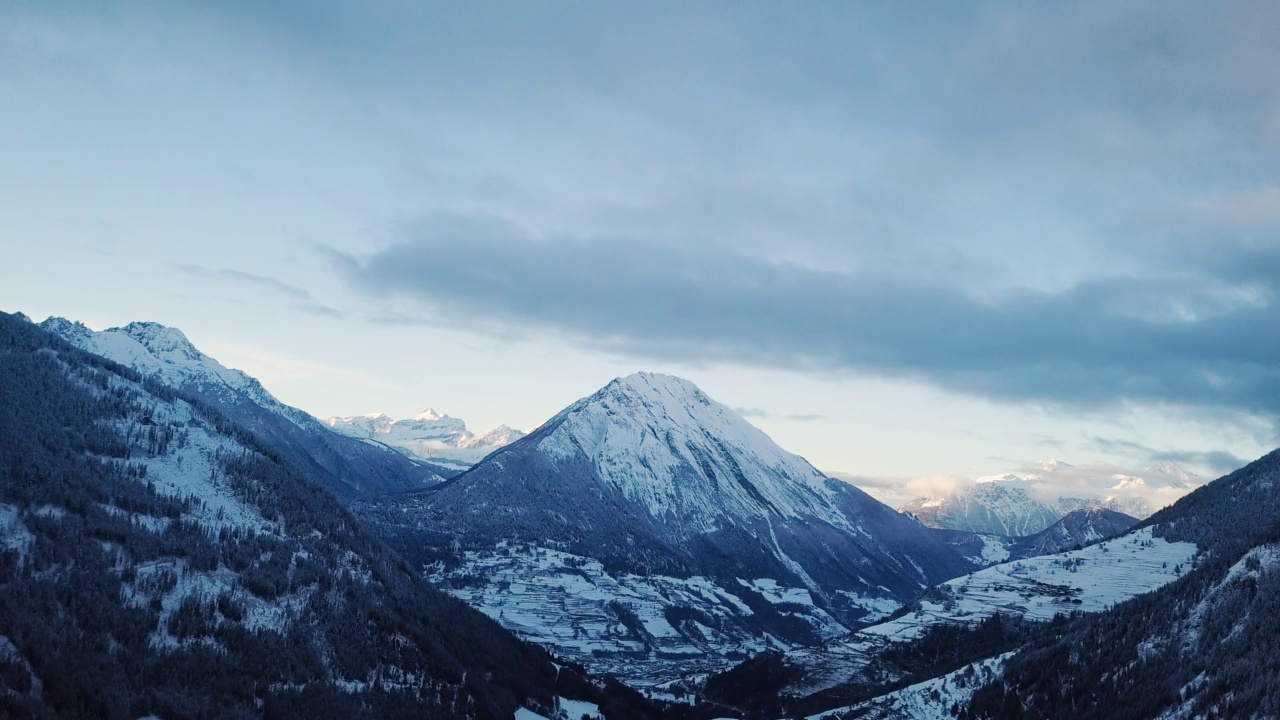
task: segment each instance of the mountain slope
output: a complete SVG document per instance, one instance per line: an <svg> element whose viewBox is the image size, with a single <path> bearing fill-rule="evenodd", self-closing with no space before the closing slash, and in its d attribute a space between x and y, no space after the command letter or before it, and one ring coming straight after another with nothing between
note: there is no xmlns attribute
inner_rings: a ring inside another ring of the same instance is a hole
<svg viewBox="0 0 1280 720"><path fill-rule="evenodd" d="M976 693L965 717L1002 718L1019 716L1090 718L1276 717L1280 712L1280 688L1273 680L1280 671L1280 630L1275 621L1280 609L1280 453L1276 451L1237 471L1199 489L1142 523L1158 537L1196 542L1203 551L1194 564L1183 564L1184 577L1176 583L1096 617L1080 619L1065 630L1035 642L1008 659L1002 677Z"/></svg>
<svg viewBox="0 0 1280 720"><path fill-rule="evenodd" d="M135 323L98 332L61 318L49 318L40 326L80 348L112 360L209 403L299 466L304 466L332 492L345 501L368 495L422 489L450 476L455 472L411 459L398 452L336 434L307 413L279 402L255 379L239 371L226 368L194 347L179 330L154 323Z"/></svg>
<svg viewBox="0 0 1280 720"><path fill-rule="evenodd" d="M341 434L392 446L420 459L459 470L471 467L492 452L523 437L525 433L503 425L477 436L469 430L462 420L428 409L413 418L395 420L384 414L375 414L353 417L330 417L323 422L326 426Z"/></svg>
<svg viewBox="0 0 1280 720"><path fill-rule="evenodd" d="M902 507L902 511L910 513L927 526L935 528L967 531L977 533L1008 536L1022 536L1034 534L1054 524L1062 516L1055 509L1032 498L1025 488L1020 486L1012 475L962 488L950 496L918 499Z"/></svg>
<svg viewBox="0 0 1280 720"><path fill-rule="evenodd" d="M1050 527L1036 534L1015 539L1007 546L1012 558L1025 558L1058 553L1077 548L1124 533L1139 522L1136 518L1108 509L1095 507L1072 511Z"/></svg>
<svg viewBox="0 0 1280 720"><path fill-rule="evenodd" d="M706 685L727 688L761 705L761 685L774 696L811 687L820 691L788 706L802 714L845 705L831 717L874 717L922 698L894 696L896 675L885 675L886 657L938 655L939 647L929 634L943 638L942 648L951 656L972 646L969 636L956 638L947 623L974 623L978 603L1003 612L1011 606L1039 605L1042 618L1054 607L1036 598L1080 600L1085 610L1096 593L1095 612L1073 617L1064 615L964 658L964 663L1000 656L989 678L966 677L965 693L972 698L955 697L950 708L931 703L911 711L965 718L1135 718L1272 717L1280 716L1280 689L1273 680L1280 671L1280 627L1275 623L1280 604L1280 450L1197 490L1118 537L1078 551L1018 561L953 580L925 595L918 609L810 654L810 664L801 664L803 653L753 661ZM920 611L949 603L954 616L941 624L920 616ZM1038 566L1046 570L1028 587L1012 581ZM947 697L945 684L917 684L941 691L934 701ZM909 678L913 684L940 676L946 669L934 674ZM992 572L1006 576L983 587L978 578L995 579Z"/></svg>
<svg viewBox="0 0 1280 720"><path fill-rule="evenodd" d="M747 710L760 698L742 694L744 689L782 700L778 712L810 714L877 696L906 677L907 669L886 660L893 655L911 654L911 647L923 642L937 642L929 634L950 631L953 652L966 651L974 639L953 631L957 628L973 628L998 615L1012 621L1041 623L1076 612L1099 613L1117 603L1176 581L1197 550L1190 542L1171 542L1152 536L1150 528L1071 552L1003 563L953 579L929 589L921 598L895 617L816 648L796 649L775 658L756 658L709 682L707 689L733 687L739 695L719 695L718 702ZM989 647L993 655L1012 649L1016 644ZM980 660L990 656L977 656L965 661Z"/></svg>
<svg viewBox="0 0 1280 720"><path fill-rule="evenodd" d="M433 563L434 575L492 615L586 663L616 653L637 653L652 660L675 654L720 665L728 655L818 642L889 611L931 584L972 567L923 528L848 484L825 477L801 458L779 449L766 435L684 379L643 373L613 381L599 392L568 407L530 435L497 452L471 470L429 491L383 503L360 505L360 511L420 562ZM507 615L501 599L516 588L543 604L537 629ZM557 601L574 575L603 591L585 608ZM700 589L673 595L662 590L663 578ZM622 671L643 672L647 666L629 660ZM569 638L557 636L555 627L572 631Z"/></svg>
<svg viewBox="0 0 1280 720"><path fill-rule="evenodd" d="M550 713L557 694L618 706L570 667L553 664L543 651L520 642L493 622L425 584L406 565L355 525L350 515L300 468L213 406L103 358L81 351L26 321L0 314L0 513L0 717L435 717L510 718L521 705ZM636 705L622 708L617 717L648 712Z"/></svg>

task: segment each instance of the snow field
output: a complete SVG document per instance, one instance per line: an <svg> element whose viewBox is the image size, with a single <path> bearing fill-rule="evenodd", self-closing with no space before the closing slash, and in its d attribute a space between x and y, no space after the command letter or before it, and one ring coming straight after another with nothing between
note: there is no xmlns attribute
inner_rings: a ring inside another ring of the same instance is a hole
<svg viewBox="0 0 1280 720"><path fill-rule="evenodd" d="M755 613L739 598L706 577L681 578L608 573L599 562L552 549L506 548L490 553L468 552L461 568L447 573L437 570L428 577L443 589L478 609L526 639L551 647L555 652L598 669L616 673L637 685L647 686L697 671L725 669L741 658L772 648L787 649L791 646L775 639L753 637L741 624ZM784 606L779 610L803 619L820 637L835 638L848 631L825 611L815 607L807 589L785 587L768 578L736 581L738 585L760 593L767 601ZM637 676L635 657L655 658L665 660L653 676ZM674 626L668 608L681 620Z"/></svg>

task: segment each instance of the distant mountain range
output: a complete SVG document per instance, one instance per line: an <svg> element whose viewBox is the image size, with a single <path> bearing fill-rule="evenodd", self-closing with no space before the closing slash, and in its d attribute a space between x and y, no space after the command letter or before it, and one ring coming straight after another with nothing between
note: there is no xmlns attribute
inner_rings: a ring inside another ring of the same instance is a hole
<svg viewBox="0 0 1280 720"><path fill-rule="evenodd" d="M1045 529L1033 534L1024 536L1010 536L975 533L971 531L931 528L931 531L976 565L982 567L1014 560L1058 553L1083 547L1124 533L1139 522L1136 518L1103 508L1092 507L1071 511Z"/></svg>
<svg viewBox="0 0 1280 720"><path fill-rule="evenodd" d="M502 425L480 435L476 435L468 430L463 420L428 409L413 418L395 420L384 414L373 414L351 417L332 417L324 420L325 425L341 434L391 446L425 461L458 470L468 469L492 452L525 436L524 432Z"/></svg>
<svg viewBox="0 0 1280 720"><path fill-rule="evenodd" d="M1198 477L1172 464L1167 463L1146 467L1134 474L1119 473L1112 467L1074 466L1058 461L1047 461L1031 471L981 478L975 483L961 485L951 493L912 500L900 508L930 527L1008 536L1026 536L1042 531L1072 511L1085 508L1100 507L1144 519L1156 509L1175 501L1201 484Z"/></svg>

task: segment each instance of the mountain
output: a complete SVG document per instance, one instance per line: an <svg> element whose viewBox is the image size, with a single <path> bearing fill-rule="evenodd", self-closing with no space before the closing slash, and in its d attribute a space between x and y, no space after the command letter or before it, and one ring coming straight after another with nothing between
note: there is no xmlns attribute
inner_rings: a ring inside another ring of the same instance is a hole
<svg viewBox="0 0 1280 720"><path fill-rule="evenodd" d="M1148 517L1154 510L1171 504L1201 484L1199 477L1171 463L1158 463L1134 470L1101 463L1075 466L1055 459L1012 473L978 479L975 483L963 485L947 495L917 498L902 506L901 510L912 514L929 527L1008 536L1024 536L1039 532L1073 510L1100 507L1140 518Z"/></svg>
<svg viewBox="0 0 1280 720"><path fill-rule="evenodd" d="M411 458L385 447L366 443L335 433L308 414L279 402L257 380L240 371L227 368L194 347L181 331L155 323L137 322L121 327L95 332L83 325L54 317L39 326L82 349L107 358L155 380L202 399L297 465L308 467L310 473L335 495L348 502L358 497L419 489L435 484L457 472Z"/></svg>
<svg viewBox="0 0 1280 720"><path fill-rule="evenodd" d="M1105 508L1086 507L1069 512L1048 528L1032 535L1017 537L1004 536L941 528L930 528L930 532L978 567L984 567L1009 561L1053 554L1082 547L1123 533L1139 522L1136 518Z"/></svg>
<svg viewBox="0 0 1280 720"><path fill-rule="evenodd" d="M420 459L457 470L469 468L494 451L524 437L524 432L502 425L478 436L470 432L462 420L428 409L413 418L394 420L383 413L351 417L332 417L325 420L324 424L338 433L394 447Z"/></svg>
<svg viewBox="0 0 1280 720"><path fill-rule="evenodd" d="M1276 717L1280 712L1280 629L1275 622L1280 603L1280 450L1198 489L1119 536L1078 550L1003 563L936 586L892 619L816 648L762 655L729 671L685 688L717 706L768 716L820 715L824 717L1115 718ZM1107 532L1118 519L1099 511L1094 518L1079 516L1084 537Z"/></svg>
<svg viewBox="0 0 1280 720"><path fill-rule="evenodd" d="M1052 632L1051 622L1073 613L1100 613L1118 603L1177 581L1196 553L1195 543L1158 538L1147 529L1067 553L1010 561L940 583L890 619L814 648L800 648L776 656L761 656L707 682L706 694L720 704L759 713L764 705L778 716L808 715L875 698L905 685L941 675L963 665L1007 652L1045 632Z"/></svg>
<svg viewBox="0 0 1280 720"><path fill-rule="evenodd" d="M24 320L0 313L0 554L0 716L50 718L220 717L341 718L407 717L511 719L522 707L550 716L559 708L597 706L612 717L655 717L657 712L627 693L602 690L575 668L514 637L496 623L433 588L358 524L314 476L314 465L298 464L203 398L76 347Z"/></svg>
<svg viewBox="0 0 1280 720"><path fill-rule="evenodd" d="M1017 476L1007 475L959 489L950 496L917 499L902 507L902 511L911 514L928 527L967 531L977 533L1008 536L1022 536L1037 533L1058 521L1062 514L1046 504L1033 499Z"/></svg>
<svg viewBox="0 0 1280 720"><path fill-rule="evenodd" d="M714 667L765 649L813 645L888 613L930 585L969 570L971 565L916 523L848 484L824 476L803 459L776 446L764 433L684 379L642 372L616 381L568 407L531 434L495 452L472 469L428 491L356 505L357 511L443 586L523 635L584 663L644 683Z"/></svg>
<svg viewBox="0 0 1280 720"><path fill-rule="evenodd" d="M1125 718L1272 717L1280 716L1280 686L1273 680L1280 672L1280 574L1280 449L1196 491L1141 523L1145 530L1165 539L1195 543L1201 550L1194 562L1181 565L1185 573L1177 582L1093 617L1081 618L1025 646L1006 660L1001 674L975 692L962 717Z"/></svg>
<svg viewBox="0 0 1280 720"><path fill-rule="evenodd" d="M1053 554L1085 546L1123 533L1138 523L1138 519L1109 509L1095 507L1072 511L1048 528L1033 535L1017 538L1007 545L1011 558L1023 558Z"/></svg>

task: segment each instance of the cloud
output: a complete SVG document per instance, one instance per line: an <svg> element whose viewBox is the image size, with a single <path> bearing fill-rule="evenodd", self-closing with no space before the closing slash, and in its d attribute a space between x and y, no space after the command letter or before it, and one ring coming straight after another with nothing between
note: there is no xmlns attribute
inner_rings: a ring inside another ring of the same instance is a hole
<svg viewBox="0 0 1280 720"><path fill-rule="evenodd" d="M823 471L829 476L852 484L893 508L899 508L914 499L926 497L941 497L949 495L964 486L973 483L970 479L951 475L936 475L912 477L880 477L860 475L835 471Z"/></svg>
<svg viewBox="0 0 1280 720"><path fill-rule="evenodd" d="M1280 316L1280 275L1252 274L1253 291L1242 292L1230 273L1095 278L1056 292L1015 288L987 298L971 292L959 277L936 277L928 281L814 269L711 246L652 243L630 240L535 237L513 225L495 220L453 217L424 221L408 229L397 243L363 255L335 254L339 271L352 287L378 299L410 299L425 316L444 322L482 318L508 327L557 331L583 345L637 356L689 362L723 361L770 367L864 373L925 381L958 392L1002 400L1090 406L1128 400L1227 408L1276 417L1280 412ZM1280 267L1279 247L1257 257L1260 265Z"/></svg>
<svg viewBox="0 0 1280 720"><path fill-rule="evenodd" d="M797 422L814 422L826 420L827 416L821 414L805 413L785 413L781 414L755 407L733 407L732 409L740 415L747 418L773 419Z"/></svg>
<svg viewBox="0 0 1280 720"><path fill-rule="evenodd" d="M347 313L335 308L321 304L308 302L302 303L294 303L292 307L304 313L320 317L335 319L342 319L347 317Z"/></svg>
<svg viewBox="0 0 1280 720"><path fill-rule="evenodd" d="M851 483L892 507L899 508L916 499L946 497L982 482L994 481L1025 489L1032 498L1051 505L1063 498L1114 500L1127 512L1152 511L1172 503L1203 483L1205 479L1178 466L1174 457L1158 460L1153 457L1138 467L1099 462L1074 465L1054 461L1014 469L1000 476L979 479L948 475L912 477L872 477L833 472L827 474ZM1186 459L1197 459L1206 454L1188 453Z"/></svg>
<svg viewBox="0 0 1280 720"><path fill-rule="evenodd" d="M175 268L185 274L195 277L241 285L245 285L269 291L294 300L290 306L299 311L316 316L338 319L346 317L346 313L335 308L312 301L311 293L303 288L286 283L276 278L232 269L213 269L202 266L189 264L176 264Z"/></svg>
<svg viewBox="0 0 1280 720"><path fill-rule="evenodd" d="M1245 465L1250 461L1223 450L1196 451L1182 450L1158 450L1147 445L1130 440L1118 438L1107 438L1095 436L1090 440L1091 444L1103 451L1114 454L1125 454L1145 459L1148 463L1169 463L1198 466L1217 474L1222 475Z"/></svg>
<svg viewBox="0 0 1280 720"><path fill-rule="evenodd" d="M310 300L310 293L304 289L270 277L232 269L213 269L202 266L189 264L178 264L174 266L180 271L190 276L248 285L270 290L281 294L296 300L305 301Z"/></svg>

